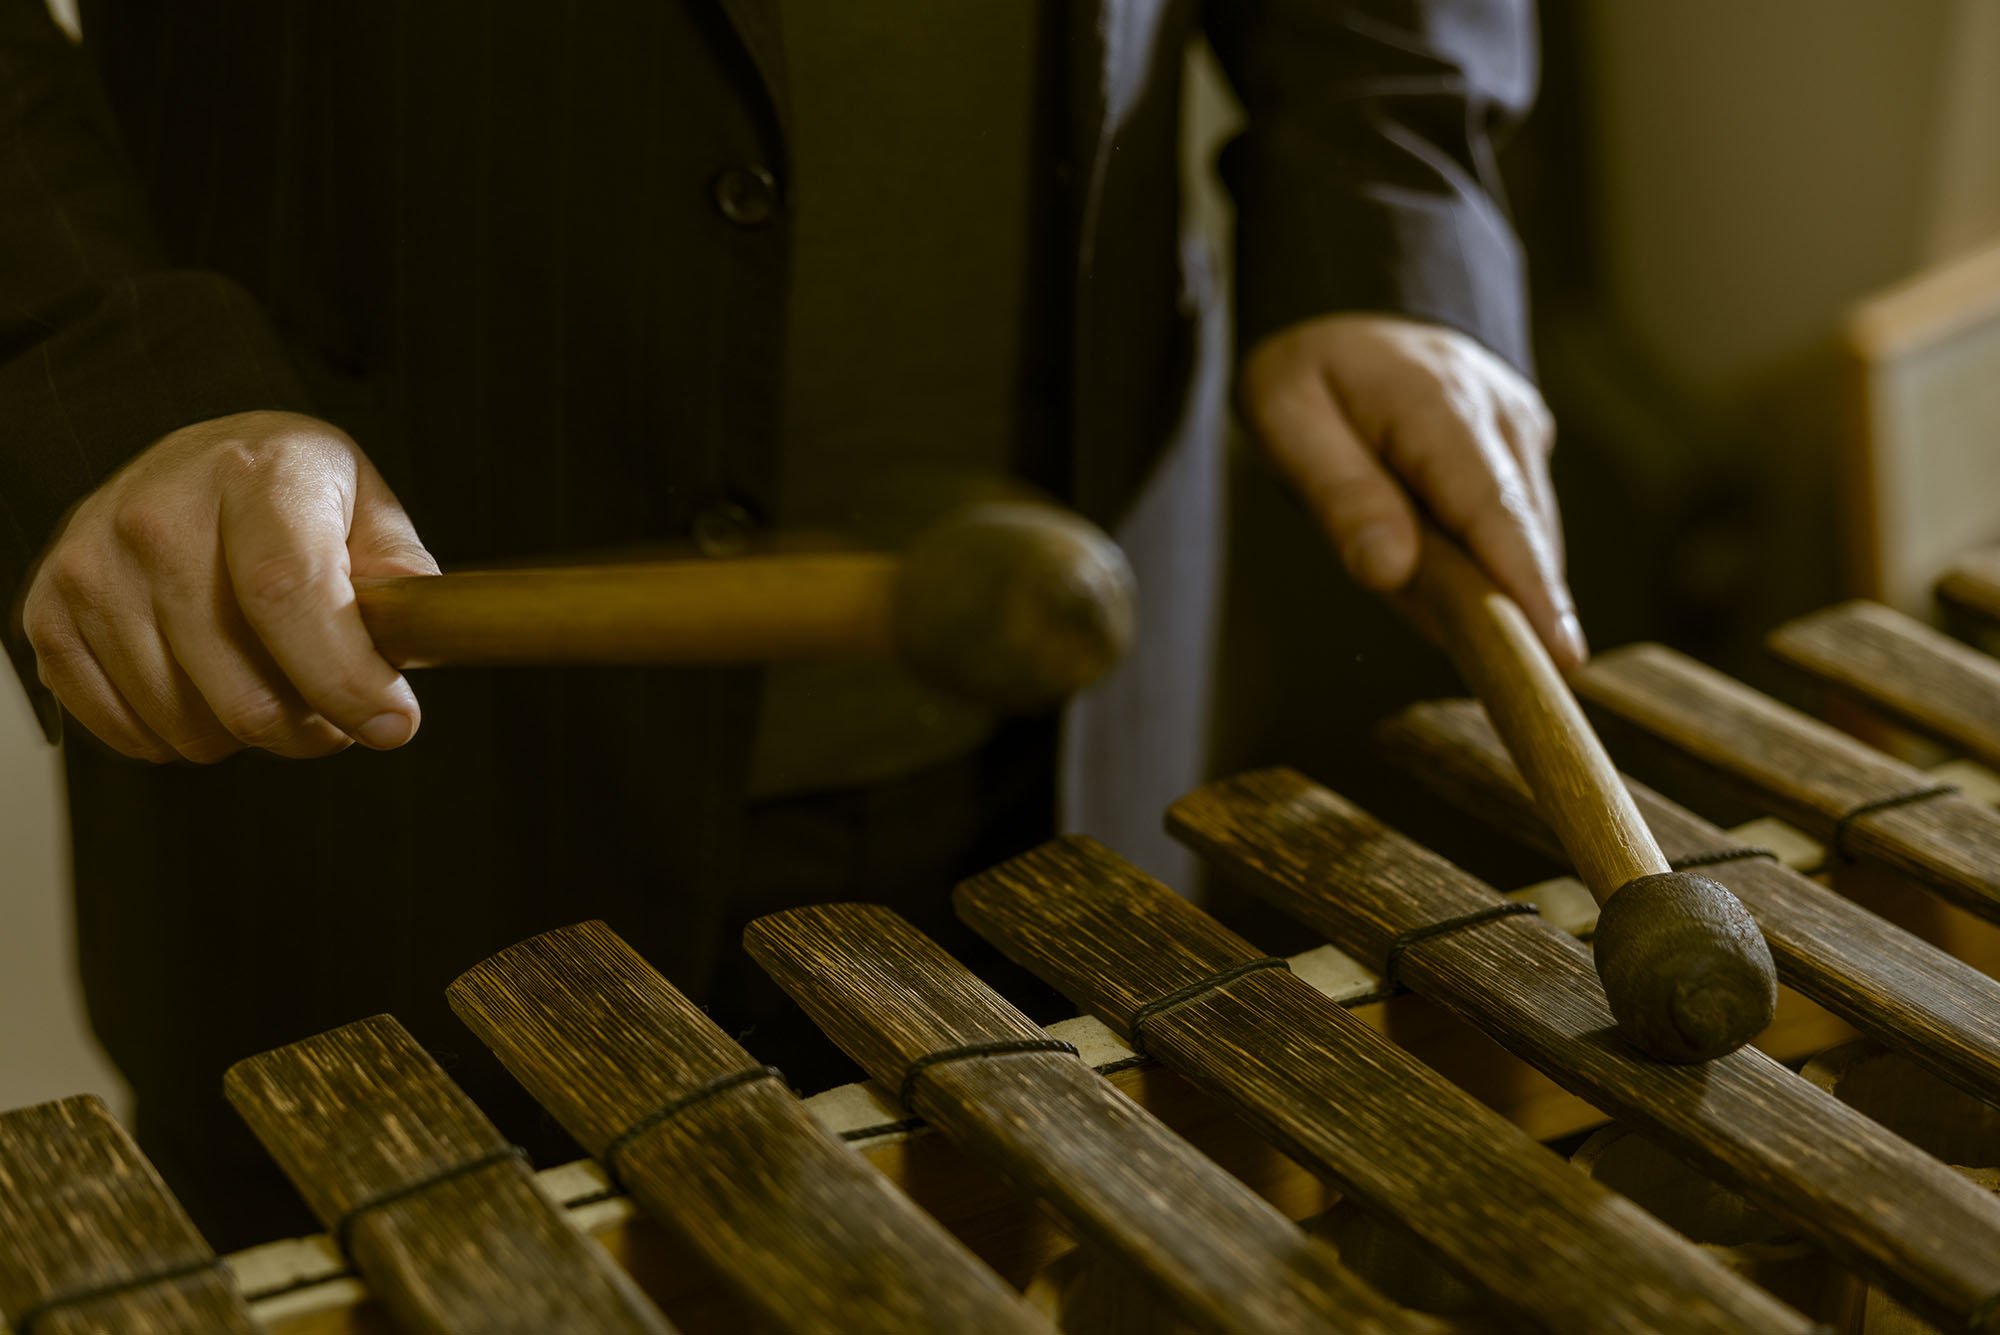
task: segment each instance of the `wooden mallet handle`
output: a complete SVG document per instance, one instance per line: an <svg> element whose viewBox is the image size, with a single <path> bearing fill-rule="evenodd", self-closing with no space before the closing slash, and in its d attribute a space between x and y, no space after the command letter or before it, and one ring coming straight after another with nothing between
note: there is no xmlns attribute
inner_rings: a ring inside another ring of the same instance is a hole
<svg viewBox="0 0 2000 1335"><path fill-rule="evenodd" d="M1602 909L1593 945L1598 973L1621 1029L1639 1048L1668 1061L1701 1061L1732 1051L1769 1025L1775 1003L1776 973L1767 947L1752 917L1728 890L1708 878L1672 870L1587 719L1522 610L1452 541L1427 526L1422 559L1411 591L1436 624L1459 671L1482 702L1574 866Z"/></svg>
<svg viewBox="0 0 2000 1335"><path fill-rule="evenodd" d="M397 667L577 664L746 664L798 659L894 658L935 686L999 708L1040 708L1088 684L1120 658L1133 630L1133 581L1123 555L1105 535L1076 516L1040 505L993 502L956 511L919 536L904 553L763 556L726 560L486 571L354 581L361 614L380 652Z"/></svg>

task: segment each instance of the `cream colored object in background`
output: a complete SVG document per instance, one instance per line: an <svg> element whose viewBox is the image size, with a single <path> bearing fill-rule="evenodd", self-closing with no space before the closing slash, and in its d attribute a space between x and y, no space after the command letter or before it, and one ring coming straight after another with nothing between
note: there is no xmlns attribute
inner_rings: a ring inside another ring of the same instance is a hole
<svg viewBox="0 0 2000 1335"><path fill-rule="evenodd" d="M1859 305L1847 323L1845 339L1853 390L1851 455L1844 472L1849 592L1883 601L1915 616L1930 612L1932 583L1962 553L2000 540L2000 243L1930 270Z"/></svg>
<svg viewBox="0 0 2000 1335"><path fill-rule="evenodd" d="M86 1028L75 974L68 897L67 844L57 752L46 746L23 693L10 687L0 708L0 876L0 1110L85 1092L99 1093L121 1115L129 1100L121 1080L98 1052Z"/></svg>

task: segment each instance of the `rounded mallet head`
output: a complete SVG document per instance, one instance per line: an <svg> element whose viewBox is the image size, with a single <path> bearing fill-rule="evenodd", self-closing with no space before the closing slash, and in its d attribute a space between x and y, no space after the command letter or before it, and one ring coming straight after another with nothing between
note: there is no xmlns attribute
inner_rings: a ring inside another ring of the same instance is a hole
<svg viewBox="0 0 2000 1335"><path fill-rule="evenodd" d="M1617 890L1602 906L1593 944L1596 967L1620 1030L1645 1053L1668 1062L1695 1063L1730 1053L1762 1031L1773 1019L1777 981L1771 954L1753 918L1731 892L1711 879L1681 871L1640 876Z"/></svg>
<svg viewBox="0 0 2000 1335"><path fill-rule="evenodd" d="M1018 713L1045 708L1093 682L1121 658L1133 636L1136 583L1123 552L1107 535L1080 517L1048 506L1018 502L989 502L958 509L918 535L903 554L895 607L896 648L911 671L929 684L983 704Z"/></svg>

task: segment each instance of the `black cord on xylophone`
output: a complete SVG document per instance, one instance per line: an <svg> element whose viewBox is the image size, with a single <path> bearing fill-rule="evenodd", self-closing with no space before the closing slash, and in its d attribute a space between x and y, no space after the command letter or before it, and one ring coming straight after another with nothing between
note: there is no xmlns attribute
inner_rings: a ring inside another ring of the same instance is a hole
<svg viewBox="0 0 2000 1335"><path fill-rule="evenodd" d="M896 1091L897 1101L906 1109L914 1110L911 1102L917 1077L942 1064L974 1058L1029 1053L1054 1052L1080 1056L1074 1045L1057 1038L1028 1039L995 1040L951 1047L920 1056L906 1067Z"/></svg>
<svg viewBox="0 0 2000 1335"><path fill-rule="evenodd" d="M1134 1051L1142 1056L1148 1056L1144 1041L1143 1030L1146 1024L1162 1015L1198 1000L1250 974L1270 969L1290 969L1288 961L1275 957L1264 957L1243 962L1168 993L1137 1008L1127 1026Z"/></svg>
<svg viewBox="0 0 2000 1335"><path fill-rule="evenodd" d="M349 1208L335 1222L331 1231L335 1245L342 1255L352 1261L351 1232L356 1223L366 1214L417 1196L434 1188L472 1175L505 1162L529 1163L526 1151L519 1146L510 1145L405 1185L379 1193Z"/></svg>
<svg viewBox="0 0 2000 1335"><path fill-rule="evenodd" d="M151 1273L52 1296L36 1302L10 1318L10 1328L14 1335L31 1335L41 1320L61 1310L79 1306L210 1272L220 1272L224 1266L222 1259L212 1255L202 1260L189 1262Z"/></svg>
<svg viewBox="0 0 2000 1335"><path fill-rule="evenodd" d="M1540 915L1536 904L1508 901L1467 914L1431 923L1396 934L1385 947L1382 980L1386 987L1400 986L1396 976L1401 957L1411 947L1427 940L1503 918L1520 915Z"/></svg>
<svg viewBox="0 0 2000 1335"><path fill-rule="evenodd" d="M1816 875L1828 872L1838 865L1855 860L1846 848L1846 838L1854 821L1866 816L1939 797L1958 793L1959 789L1951 783L1939 783L1862 803L1846 811L1835 822L1828 847L1828 857L1806 874Z"/></svg>
<svg viewBox="0 0 2000 1335"><path fill-rule="evenodd" d="M736 1087L766 1079L784 1079L779 1068L767 1065L727 1073L710 1080L638 1119L610 1140L596 1156L608 1179L619 1192L629 1195L619 1164L621 1156L642 1136L711 1098Z"/></svg>
<svg viewBox="0 0 2000 1335"><path fill-rule="evenodd" d="M1754 858L1782 862L1780 855L1770 848L1759 846L1738 846L1669 859L1668 867L1671 871L1678 872Z"/></svg>

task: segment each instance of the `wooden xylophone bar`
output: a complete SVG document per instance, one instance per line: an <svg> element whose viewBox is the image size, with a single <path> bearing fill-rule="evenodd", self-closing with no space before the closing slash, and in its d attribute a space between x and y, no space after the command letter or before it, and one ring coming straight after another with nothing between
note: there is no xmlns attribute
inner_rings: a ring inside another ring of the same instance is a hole
<svg viewBox="0 0 2000 1335"><path fill-rule="evenodd" d="M1390 1305L1340 1265L1334 1254L1127 1099L954 960L889 910L867 905L829 905L773 915L751 924L745 940L755 958L853 1058L915 1111L1035 1198L1048 1203L1083 1237L1153 1281L1206 1330L1229 1332L1342 1328L1407 1332L1429 1325Z"/></svg>
<svg viewBox="0 0 2000 1335"><path fill-rule="evenodd" d="M1550 1330L1662 1332L1686 1330L1797 1328L1800 1319L1724 1275L1716 1264L1642 1211L1569 1170L1516 1129L1283 968L1268 968L1248 942L1090 840L1056 841L964 883L956 894L962 917L1009 954L1236 1110L1301 1162L1400 1223L1518 1319Z"/></svg>
<svg viewBox="0 0 2000 1335"><path fill-rule="evenodd" d="M1873 863L1913 878L1969 910L1988 918L2000 917L2000 814L1886 754L1661 645L1635 645L1598 656L1574 680L1584 702L1649 733L1727 780L1751 791L1760 803L1826 842L1833 857Z"/></svg>
<svg viewBox="0 0 2000 1335"><path fill-rule="evenodd" d="M1811 1087L1761 1053L1747 1048L1691 1069L1644 1061L1617 1040L1584 948L1566 934L1525 914L1424 941L1404 953L1399 977L1596 1105L1656 1135L1940 1321L1977 1328L2000 1318L2000 1204L1946 1167ZM1169 815L1173 830L1260 895L1362 958L1380 960L1391 940L1443 917L1469 916L1507 902L1481 882L1293 772L1275 769L1210 785L1177 803Z"/></svg>
<svg viewBox="0 0 2000 1335"><path fill-rule="evenodd" d="M1704 859L1704 872L1728 886L1756 916L1787 984L1863 1031L1875 1034L1943 1077L1981 1097L2000 1100L2000 983L1753 848L1634 780L1626 780L1669 859ZM1383 727L1381 736L1391 757L1438 792L1513 836L1560 860L1563 853L1552 832L1536 817L1530 795L1475 701L1451 701L1414 706Z"/></svg>
<svg viewBox="0 0 2000 1335"><path fill-rule="evenodd" d="M1344 1005L1409 986L1756 1202L1952 1329L2000 1329L2000 1202L1932 1156L1754 1050L1678 1069L1639 1058L1615 1032L1585 950L1558 928L1297 775L1274 770L1208 786L1174 807L1176 832L1377 972L1325 950L1277 962L1087 840L1060 840L973 879L958 893L962 915L1097 1016L1040 1031L892 913L853 905L799 910L754 925L752 951L901 1103L860 1085L803 1103L599 923L544 934L478 965L449 989L454 1006L607 1170L580 1165L535 1176L397 1024L380 1016L239 1064L227 1092L339 1241L306 1249L360 1272L373 1299L331 1330L396 1330L668 1331L652 1302L706 1281L734 1295L710 1330L750 1317L771 1330L1045 1330L1050 1318L1015 1293L1030 1272L951 1236L981 1210L1041 1265L1072 1244L979 1177L977 1162L1053 1212L1083 1246L1045 1273L1105 1277L1092 1304L1063 1308L1078 1330L1434 1330L1434 1318L1389 1304L1320 1242L1244 1189L1239 1176L1279 1187L1294 1219L1325 1197L1271 1142L1471 1286L1484 1319L1555 1331L1807 1330L1810 1323L1548 1152L1366 1026ZM258 1329L232 1279L243 1258L216 1259L100 1104L69 1100L0 1116L0 1308L37 1335ZM1928 776L1655 646L1606 654L1582 676L1581 695L1663 734L1853 858L1898 872L1991 915L2000 901L2000 815ZM1770 859L1726 859L1704 867L1753 907L1790 984L1960 1088L1990 1101L2000 1085L2000 985ZM1865 604L1831 611L1775 638L1784 656L1925 731L1987 756L2000 666ZM1413 709L1388 730L1428 780L1533 842L1548 839L1478 710L1451 704ZM619 1272L545 1196L552 1179L605 1188L618 1208L620 1187L662 1224L672 1274ZM1669 856L1732 855L1739 841L1637 784L1633 794ZM1263 1139L1226 1134L1231 1108Z"/></svg>

